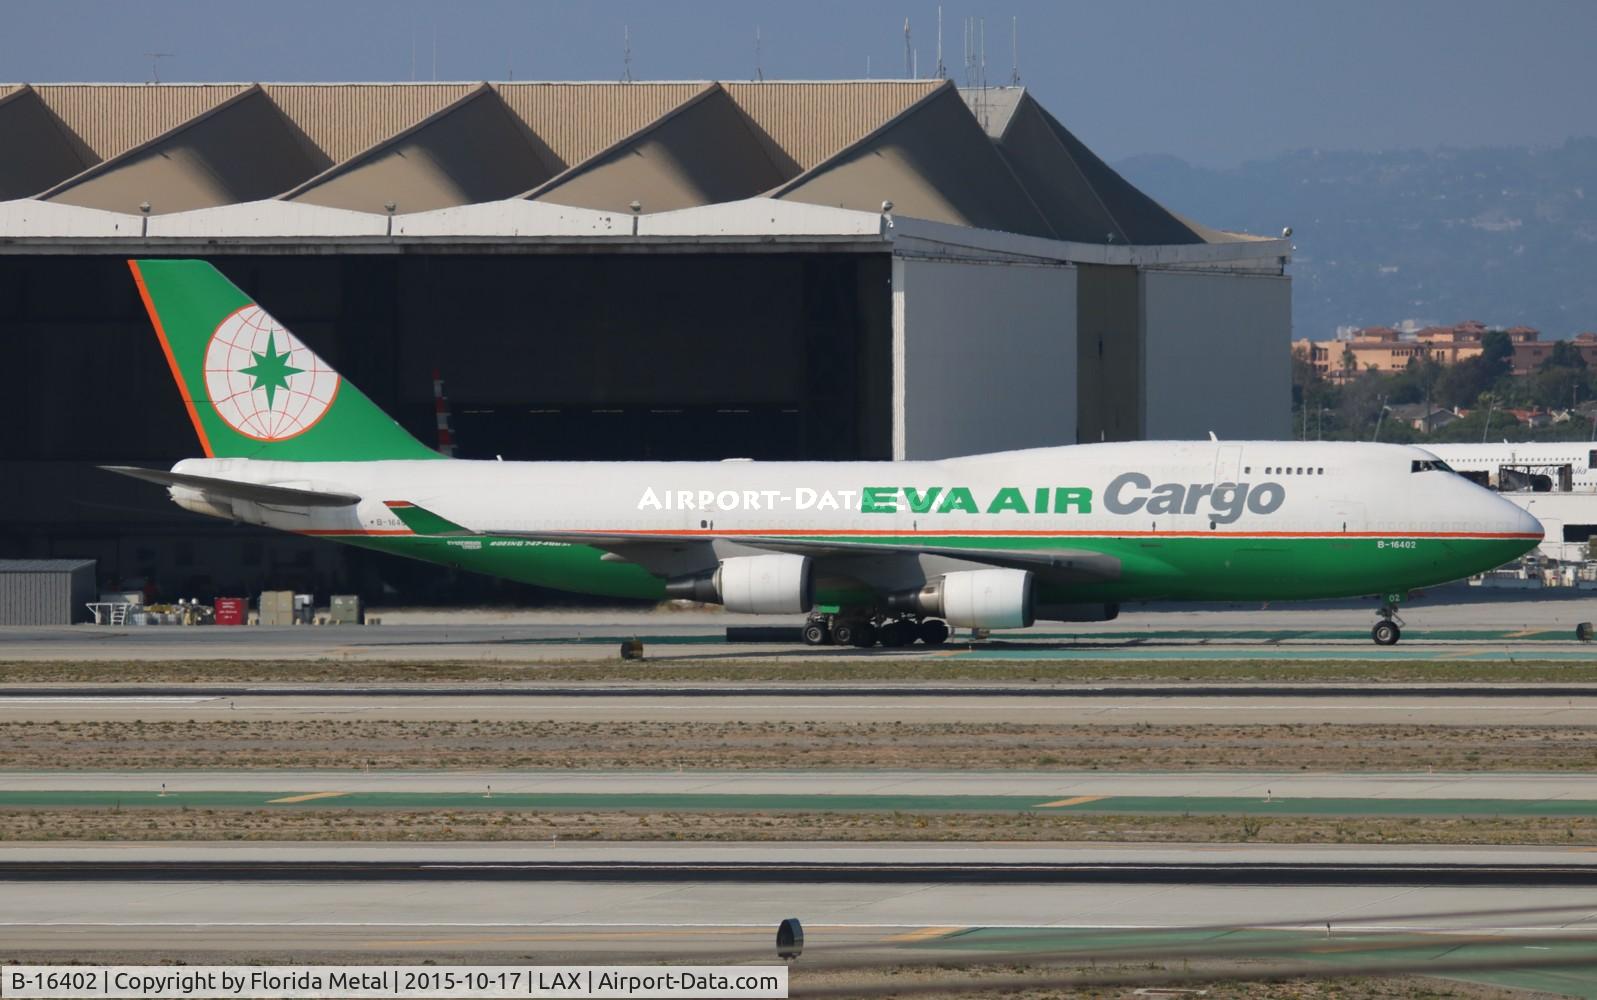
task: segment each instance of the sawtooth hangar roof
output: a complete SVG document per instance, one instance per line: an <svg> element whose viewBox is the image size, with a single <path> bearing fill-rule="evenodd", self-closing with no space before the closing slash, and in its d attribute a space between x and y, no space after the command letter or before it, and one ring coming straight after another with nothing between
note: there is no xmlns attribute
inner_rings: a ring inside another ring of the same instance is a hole
<svg viewBox="0 0 1597 1000"><path fill-rule="evenodd" d="M1255 238L1209 230L1164 208L1119 176L1022 88L956 89L950 81L613 83L169 84L0 84L0 201L24 199L132 214L147 201L154 216L268 200L366 213L413 213L514 199L624 214L636 200L648 214L761 198L874 212L891 199L895 213L942 223L1088 244L1165 245L1231 243Z"/></svg>

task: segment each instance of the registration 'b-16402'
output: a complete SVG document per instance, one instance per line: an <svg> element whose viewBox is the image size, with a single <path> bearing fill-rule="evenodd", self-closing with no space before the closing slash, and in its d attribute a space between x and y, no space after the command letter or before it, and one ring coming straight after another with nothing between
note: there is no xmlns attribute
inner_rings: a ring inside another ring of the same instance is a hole
<svg viewBox="0 0 1597 1000"><path fill-rule="evenodd" d="M204 261L152 260L129 263L205 454L164 470L114 469L162 485L184 509L569 591L628 598L690 598L753 614L807 615L806 641L862 645L943 642L951 626L978 629L1024 628L1036 621L1111 620L1124 602L1156 600L1262 601L1385 595L1372 636L1387 645L1400 637L1392 606L1406 592L1493 568L1535 547L1543 532L1537 521L1518 507L1459 476L1427 451L1395 445L1279 441L1132 442L1054 447L915 462L509 462L445 459L416 440L215 269Z"/></svg>

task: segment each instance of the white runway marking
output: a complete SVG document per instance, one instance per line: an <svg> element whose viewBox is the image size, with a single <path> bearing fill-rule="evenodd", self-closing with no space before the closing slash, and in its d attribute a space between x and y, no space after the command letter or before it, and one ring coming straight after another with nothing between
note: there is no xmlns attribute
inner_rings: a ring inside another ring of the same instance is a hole
<svg viewBox="0 0 1597 1000"><path fill-rule="evenodd" d="M235 927L250 928L398 928L631 929L770 929L773 921L704 923L696 922L492 922L321 921L0 921L0 927L172 927L205 928ZM809 924L810 929L841 930L895 930L931 927L950 927L1010 930L1041 930L1064 929L1096 931L1181 930L1187 925L1148 923L1083 924L1070 922L1048 923L1010 923L975 925L957 920L930 920L925 923L888 923L858 922ZM1563 928L1587 932L1570 924L1580 921L1560 921L1542 925L1510 926L1481 926L1465 923L1426 924L1404 923L1380 924L1332 919L1333 930L1345 933L1458 931L1463 930L1496 933L1542 933ZM1238 925L1241 929L1304 930L1323 932L1324 920L1301 922Z"/></svg>
<svg viewBox="0 0 1597 1000"><path fill-rule="evenodd" d="M127 696L121 695L99 696L64 696L28 697L0 696L0 705L23 705L27 706L61 704L191 704L220 701L219 697L206 695L196 696Z"/></svg>

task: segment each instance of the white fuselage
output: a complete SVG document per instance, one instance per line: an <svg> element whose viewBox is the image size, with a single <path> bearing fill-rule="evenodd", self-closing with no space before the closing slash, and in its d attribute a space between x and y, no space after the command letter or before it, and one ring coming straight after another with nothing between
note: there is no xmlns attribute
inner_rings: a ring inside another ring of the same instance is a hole
<svg viewBox="0 0 1597 1000"><path fill-rule="evenodd" d="M319 533L399 531L403 526L384 502L411 501L475 531L825 532L1019 531L1117 534L1127 532L1209 533L1430 532L1441 530L1526 531L1528 521L1517 508L1455 476L1413 473L1411 465L1427 453L1403 446L1319 442L1140 442L1067 446L918 462L596 462L388 461L306 463L194 458L177 464L175 472L360 495L358 507L284 510L263 506L242 519L286 530Z"/></svg>

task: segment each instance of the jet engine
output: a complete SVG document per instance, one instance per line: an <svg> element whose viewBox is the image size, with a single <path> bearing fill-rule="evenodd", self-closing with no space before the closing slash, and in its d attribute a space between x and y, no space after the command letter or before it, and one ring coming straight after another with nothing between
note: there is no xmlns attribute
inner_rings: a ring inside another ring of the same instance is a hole
<svg viewBox="0 0 1597 1000"><path fill-rule="evenodd" d="M790 554L767 554L754 556L739 556L726 559L711 573L669 581L665 589L668 596L722 604L731 612L756 614L808 613L813 604L812 563L809 557Z"/></svg>
<svg viewBox="0 0 1597 1000"><path fill-rule="evenodd" d="M1033 608L1033 575L1027 571L1003 568L951 572L915 591L891 596L888 602L890 607L943 618L953 627L1000 629L1029 627L1035 619Z"/></svg>

